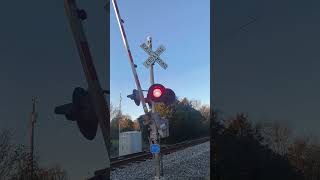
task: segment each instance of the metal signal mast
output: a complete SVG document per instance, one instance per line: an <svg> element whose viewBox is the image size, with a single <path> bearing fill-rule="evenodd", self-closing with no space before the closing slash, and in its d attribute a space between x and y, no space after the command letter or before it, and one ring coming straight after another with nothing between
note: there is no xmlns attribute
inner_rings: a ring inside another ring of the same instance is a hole
<svg viewBox="0 0 320 180"><path fill-rule="evenodd" d="M145 118L144 125L149 125L150 129L151 129L149 141L150 141L150 150L154 153L155 169L155 179L160 179L160 158L159 153L160 149L159 140L160 140L158 131L160 124L160 117L155 114L154 109L154 105L153 101L159 99L165 94L166 99L172 99L173 95L175 96L173 92L169 89L165 89L162 85L158 84L154 84L153 69L152 64L151 69L150 75L151 75L150 81L152 86L149 88L148 93L147 102L151 104L153 111L149 112L146 105L146 101L143 94L139 80L136 69L136 65L134 63L130 48L128 44L127 37L124 28L123 24L124 22L121 18L120 14L116 0L112 0L113 6L120 30L123 42L128 54L130 64L134 78L138 90L133 90L133 95L126 96L134 100L137 106L141 102L145 114ZM159 63L164 69L168 66L160 59L159 55L166 49L162 45L155 53L151 49L152 47L151 38L148 45L142 43L142 47L150 56L144 66L147 66L155 62Z"/></svg>

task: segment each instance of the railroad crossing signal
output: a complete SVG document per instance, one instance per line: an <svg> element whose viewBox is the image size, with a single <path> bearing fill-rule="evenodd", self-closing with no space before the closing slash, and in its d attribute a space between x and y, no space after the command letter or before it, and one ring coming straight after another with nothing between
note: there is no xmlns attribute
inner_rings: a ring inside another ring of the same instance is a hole
<svg viewBox="0 0 320 180"><path fill-rule="evenodd" d="M152 85L151 85L148 91L147 98L149 100L155 102L161 102L165 104L165 105L169 105L175 102L176 98L174 91L168 88L166 88L162 85L160 84L154 84Z"/></svg>
<svg viewBox="0 0 320 180"><path fill-rule="evenodd" d="M151 51L153 50L147 46L148 45L144 43L139 46L149 55L149 56L147 60L143 63L146 68L147 66L147 68L156 62L164 69L166 69L168 66L159 56L166 50L164 46L162 45L161 44L155 52Z"/></svg>
<svg viewBox="0 0 320 180"><path fill-rule="evenodd" d="M80 131L85 138L89 140L93 140L95 138L97 131L98 123L98 119L94 110L93 107L88 91L87 91L80 87L78 87L74 89L72 97L72 103L70 103L55 107L55 111L54 109L55 114L60 114L65 116L67 120L76 121Z"/></svg>
<svg viewBox="0 0 320 180"><path fill-rule="evenodd" d="M152 101L156 102L160 102L161 98L163 95L165 91L165 87L163 85L159 84L154 84L151 86L150 87L148 91L147 98L151 100Z"/></svg>
<svg viewBox="0 0 320 180"><path fill-rule="evenodd" d="M163 85L159 84L153 84L148 90L147 98L145 98L145 103L146 101L149 105L150 106L152 101L155 102L161 102L165 104L165 105L169 105L175 102L176 98L174 91L168 88L165 88ZM140 101L141 101L138 90L134 89L132 94L128 95L127 97L133 100L138 107L140 105Z"/></svg>
<svg viewBox="0 0 320 180"><path fill-rule="evenodd" d="M134 100L135 103L138 107L140 104L140 100L141 102L140 97L138 90L134 89L132 94L127 96L129 98L133 100Z"/></svg>

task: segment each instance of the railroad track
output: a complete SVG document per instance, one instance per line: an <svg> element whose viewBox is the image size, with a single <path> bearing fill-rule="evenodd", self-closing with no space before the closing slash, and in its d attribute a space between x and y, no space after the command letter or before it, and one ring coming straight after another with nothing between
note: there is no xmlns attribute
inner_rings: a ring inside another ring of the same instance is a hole
<svg viewBox="0 0 320 180"><path fill-rule="evenodd" d="M120 168L127 165L131 163L135 163L147 160L148 159L152 159L153 155L149 150L146 150L141 152L127 155L122 156L113 158L111 158L111 165L112 169L110 170L113 170L117 168ZM210 138L209 137L205 137L203 138L191 140L186 141L175 144L165 146L161 146L161 154L164 155L169 154L178 150L179 150L192 146L203 143L207 141L209 141Z"/></svg>
<svg viewBox="0 0 320 180"><path fill-rule="evenodd" d="M148 149L144 151L138 153L130 154L118 157L111 158L111 171L115 170L117 168L121 168L126 166L132 163L136 163L144 161L150 159L152 159L153 156ZM206 142L210 140L210 137L206 137L202 138L191 140L186 141L175 144L169 145L162 145L161 148L161 154L164 155L180 150ZM100 170L95 171L95 177L91 179L93 179L96 177L108 177L110 176L109 171L105 171L108 169L102 169Z"/></svg>

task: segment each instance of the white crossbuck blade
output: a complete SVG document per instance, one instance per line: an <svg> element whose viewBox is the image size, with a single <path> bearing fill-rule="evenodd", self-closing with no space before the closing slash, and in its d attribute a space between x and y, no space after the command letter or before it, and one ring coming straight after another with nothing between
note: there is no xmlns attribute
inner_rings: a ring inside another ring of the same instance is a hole
<svg viewBox="0 0 320 180"><path fill-rule="evenodd" d="M146 68L147 66L147 68L155 62L157 62L162 68L166 69L168 66L159 56L166 50L164 46L162 45L161 44L159 48L158 46L158 49L154 52L144 43L139 46L149 55L149 56L147 60L143 63Z"/></svg>

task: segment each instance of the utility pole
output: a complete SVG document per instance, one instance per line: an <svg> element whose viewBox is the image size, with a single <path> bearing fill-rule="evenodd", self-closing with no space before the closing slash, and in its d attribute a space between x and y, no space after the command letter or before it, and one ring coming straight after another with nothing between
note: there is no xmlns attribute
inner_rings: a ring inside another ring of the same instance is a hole
<svg viewBox="0 0 320 180"><path fill-rule="evenodd" d="M122 99L121 94L120 92L120 96L119 109L119 119L118 123L119 133L119 140L120 138L120 119L122 118L120 118L122 114L121 107L121 103Z"/></svg>
<svg viewBox="0 0 320 180"><path fill-rule="evenodd" d="M31 128L30 129L30 168L31 172L30 170L31 179L35 178L34 177L34 162L33 157L34 157L33 153L34 147L34 125L36 121L37 117L36 106L37 101L36 97L33 97L32 100L32 109L30 121Z"/></svg>
<svg viewBox="0 0 320 180"><path fill-rule="evenodd" d="M122 97L120 92L120 97L119 108L119 112L121 115L121 107Z"/></svg>
<svg viewBox="0 0 320 180"><path fill-rule="evenodd" d="M120 127L121 115L122 115L121 110L121 105L122 97L120 92L120 97L119 110L118 119L119 117L118 122L118 131L119 131L118 135L119 133L118 137L119 135L118 140L118 150L119 152L118 153L120 157L120 129L121 131Z"/></svg>
<svg viewBox="0 0 320 180"><path fill-rule="evenodd" d="M162 166L160 159L161 155L160 153L156 153L158 154L154 154L155 171L156 177L157 178L159 177L160 179L160 175L163 175L163 168L161 168ZM150 72L150 85L153 85L154 83L154 63L153 63L149 66ZM147 39L147 45L150 50L152 50L152 40L151 36L148 36ZM151 109L152 113L155 113L155 102L152 101L151 104L152 104L152 108ZM160 139L159 134L160 133L156 132L156 140L158 140L160 146ZM157 129L156 130L157 132Z"/></svg>

